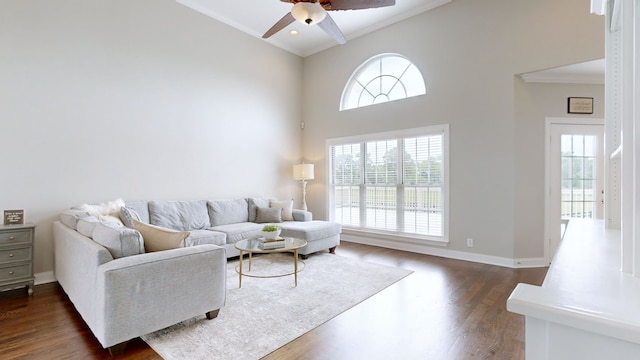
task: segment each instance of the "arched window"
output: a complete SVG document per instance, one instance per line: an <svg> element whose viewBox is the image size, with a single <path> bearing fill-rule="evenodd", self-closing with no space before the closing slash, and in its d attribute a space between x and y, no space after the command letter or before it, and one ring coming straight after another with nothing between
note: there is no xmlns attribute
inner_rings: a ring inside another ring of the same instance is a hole
<svg viewBox="0 0 640 360"><path fill-rule="evenodd" d="M359 66L354 72L347 83L343 91L340 108L341 111L385 102L392 101L425 94L426 90L424 80L419 70L410 60L399 54L380 54L369 59Z"/></svg>

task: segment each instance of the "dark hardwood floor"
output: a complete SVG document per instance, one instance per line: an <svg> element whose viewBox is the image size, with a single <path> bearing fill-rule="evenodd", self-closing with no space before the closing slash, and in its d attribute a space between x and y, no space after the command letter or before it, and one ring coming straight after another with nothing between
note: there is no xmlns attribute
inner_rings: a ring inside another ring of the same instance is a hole
<svg viewBox="0 0 640 360"><path fill-rule="evenodd" d="M541 284L547 269L511 269L343 242L337 250L337 254L355 259L410 269L414 273L342 314L268 355L265 359L332 359L524 359L524 317L506 311L506 300L517 283ZM23 289L0 292L0 359L159 359L161 358L140 339L131 341L122 355L111 357L95 339L58 284L53 283L35 286L34 296L29 297Z"/></svg>

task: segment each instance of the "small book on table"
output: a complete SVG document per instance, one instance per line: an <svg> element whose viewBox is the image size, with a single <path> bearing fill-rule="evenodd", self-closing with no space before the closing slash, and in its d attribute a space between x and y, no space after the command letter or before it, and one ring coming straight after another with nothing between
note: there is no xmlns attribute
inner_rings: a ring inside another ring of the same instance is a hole
<svg viewBox="0 0 640 360"><path fill-rule="evenodd" d="M285 242L283 238L278 238L280 239L269 239L261 240L260 243L260 248L266 250L271 249L284 248L285 246Z"/></svg>

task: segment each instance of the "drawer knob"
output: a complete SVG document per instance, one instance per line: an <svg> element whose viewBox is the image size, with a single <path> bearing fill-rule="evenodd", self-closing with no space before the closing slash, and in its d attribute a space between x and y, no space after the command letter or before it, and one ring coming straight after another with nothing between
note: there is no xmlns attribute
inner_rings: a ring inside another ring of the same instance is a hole
<svg viewBox="0 0 640 360"><path fill-rule="evenodd" d="M9 275L13 275L14 273L14 271L10 271L9 274Z"/></svg>
<svg viewBox="0 0 640 360"><path fill-rule="evenodd" d="M14 255L15 254L11 253L10 252L9 257L14 257Z"/></svg>
<svg viewBox="0 0 640 360"><path fill-rule="evenodd" d="M14 236L10 236L9 239L9 240L13 240L16 238Z"/></svg>

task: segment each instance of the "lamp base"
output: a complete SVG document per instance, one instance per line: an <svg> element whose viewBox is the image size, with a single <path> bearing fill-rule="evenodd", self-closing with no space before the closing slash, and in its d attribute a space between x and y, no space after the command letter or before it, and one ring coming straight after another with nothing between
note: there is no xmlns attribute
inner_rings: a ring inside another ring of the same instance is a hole
<svg viewBox="0 0 640 360"><path fill-rule="evenodd" d="M302 185L302 210L307 211L306 196L306 189L307 183L306 179L301 181Z"/></svg>

